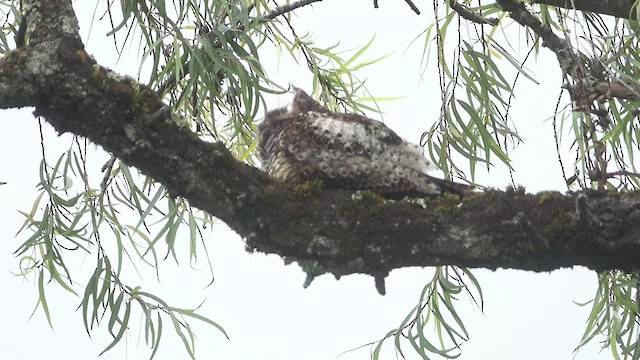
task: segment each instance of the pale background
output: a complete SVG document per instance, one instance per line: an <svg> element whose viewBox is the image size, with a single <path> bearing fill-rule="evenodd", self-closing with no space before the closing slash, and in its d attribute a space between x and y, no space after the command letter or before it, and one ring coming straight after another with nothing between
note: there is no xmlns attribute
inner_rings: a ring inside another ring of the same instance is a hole
<svg viewBox="0 0 640 360"><path fill-rule="evenodd" d="M185 253L179 268L170 260L160 267L161 284L156 283L153 276L130 276L131 283L162 296L175 306L194 307L206 299L200 311L223 326L230 336L231 342L209 327L196 325L198 359L333 360L345 351L377 340L400 323L417 301L422 288L432 275L432 269L411 268L393 271L387 280L387 296L378 296L371 277L356 275L344 277L338 281L326 275L316 279L308 289L301 288L305 276L296 265L285 266L279 256L245 253L242 239L221 224L207 238L216 279L210 287L206 263L200 263L192 271ZM47 287L54 328L49 327L41 310L29 319L38 298L35 282L11 275L17 270L17 261L12 253L26 236L14 237L22 220L17 210L29 210L37 193L35 188L41 156L37 122L29 109L0 112L0 180L9 183L0 187L0 218L5 219L0 229L0 305L5 315L0 328L0 359L20 360L45 358L92 359L111 341L105 329L97 329L88 337L77 309L81 299L52 286ZM479 269L475 271L485 294L485 312L480 314L464 296L457 306L472 338L463 347L462 359L572 359L590 310L573 304L589 300L596 291L596 273L577 268L538 274L511 270L488 271ZM385 122L409 141L418 142L420 135L439 115L439 97L434 66L422 76L420 70L421 42L408 46L430 21L430 1L419 4L424 14L417 16L401 1L381 1L381 9L373 9L372 2L368 1L325 1L298 12L294 25L312 32L319 47L340 43L341 48L352 49L364 44L375 34L376 38L370 53L371 58L394 51L390 58L360 74L373 96L404 96L399 101L381 103ZM550 120L561 81L553 55L543 49L534 72L540 85L521 82L511 117L527 142L512 152L516 183L525 185L528 191L565 190L556 157ZM117 64L111 41L105 38L106 24L95 24L86 48L102 64L136 77L137 71L135 46ZM262 60L276 80L310 90L310 79L305 70L266 52ZM105 359L144 359L150 353L138 328L140 319L133 318L127 340L100 358ZM166 321L163 339L156 359L187 359L188 355ZM70 136L55 137L52 128L45 124L46 144L53 160L70 145ZM478 176L478 183L502 188L509 184L509 174L503 166ZM77 2L76 7L81 18L81 33L86 42L93 6L90 2ZM608 350L601 352L593 345L580 350L576 359L610 359ZM94 257L78 257L74 269L84 276L91 275ZM342 355L340 359L369 359L370 346ZM271 108L286 105L290 96L269 97ZM396 359L390 343L384 359ZM95 155L97 167L108 158L103 155ZM405 355L415 358L407 344Z"/></svg>

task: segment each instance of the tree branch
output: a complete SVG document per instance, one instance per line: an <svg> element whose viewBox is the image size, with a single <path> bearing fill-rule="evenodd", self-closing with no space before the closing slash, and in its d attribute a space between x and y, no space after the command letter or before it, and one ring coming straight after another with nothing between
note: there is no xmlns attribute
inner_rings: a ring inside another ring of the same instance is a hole
<svg viewBox="0 0 640 360"><path fill-rule="evenodd" d="M511 18L523 26L531 28L542 40L542 45L553 51L556 55L563 73L571 75L578 64L580 63L578 54L573 49L570 43L555 34L549 25L544 24L534 16L526 9L525 5L517 0L496 0L496 2L503 10L508 12Z"/></svg>
<svg viewBox="0 0 640 360"><path fill-rule="evenodd" d="M622 18L634 19L638 17L631 13L633 9L634 0L533 0L530 2L539 4L548 5L564 8L596 13Z"/></svg>
<svg viewBox="0 0 640 360"><path fill-rule="evenodd" d="M300 0L293 3L283 6L277 8L273 11L265 16L264 19L272 20L277 17L284 14L288 13L297 9L322 0Z"/></svg>
<svg viewBox="0 0 640 360"><path fill-rule="evenodd" d="M482 15L471 10L466 6L462 4L456 0L449 0L449 6L459 15L463 18L476 23L481 24L486 24L494 26L498 24L499 20L496 18L486 18L482 16Z"/></svg>
<svg viewBox="0 0 640 360"><path fill-rule="evenodd" d="M569 91L572 100L581 108L588 108L593 101L599 101L614 98L630 100L640 100L640 86L632 83L624 83L618 79L613 81L577 81L575 85L565 84L562 86Z"/></svg>
<svg viewBox="0 0 640 360"><path fill-rule="evenodd" d="M614 98L633 100L640 100L640 88L637 84L615 78L608 81L599 80L605 72L605 68L597 58L590 58L575 51L567 40L561 38L555 34L549 25L544 24L528 11L523 3L516 0L497 0L496 3L516 21L521 25L531 28L543 41L543 45L555 53L564 75L572 76L573 84L566 84L562 87L569 90L572 99L579 109L588 110L593 101ZM576 10L580 7L582 11L593 11L610 14L617 16L622 12L628 17L633 1L625 0L593 1L584 0L565 1L571 3L575 2ZM553 2L554 7L566 2L562 1L544 1L545 4ZM536 3L543 3L543 1L536 1Z"/></svg>
<svg viewBox="0 0 640 360"><path fill-rule="evenodd" d="M222 144L202 141L192 132L171 119L166 107L151 89L98 65L85 52L73 33L34 31L45 19L44 15L58 17L58 21L46 24L75 24L69 0L52 0L39 3L29 45L0 59L0 108L31 105L36 107L35 115L44 117L61 133L70 132L87 138L164 185L172 196L183 196L191 204L221 219L245 239L248 248L301 261L313 275L329 271L337 276L354 273L368 273L379 279L395 268L452 264L493 269L501 267L543 271L576 265L583 265L596 270L613 269L640 271L640 193L615 194L567 195L552 192L530 195L515 191L490 191L469 196L462 201L449 197L426 200L421 204L405 201L389 202L367 192L355 197L351 191L324 189L300 192L273 181L260 171L236 160Z"/></svg>

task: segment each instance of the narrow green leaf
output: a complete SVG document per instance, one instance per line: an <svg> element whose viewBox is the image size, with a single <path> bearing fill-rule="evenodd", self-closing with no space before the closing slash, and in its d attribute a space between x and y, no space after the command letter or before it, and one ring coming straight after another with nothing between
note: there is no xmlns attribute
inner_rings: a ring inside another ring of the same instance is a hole
<svg viewBox="0 0 640 360"><path fill-rule="evenodd" d="M118 343L122 338L128 326L128 323L131 311L131 303L127 301L125 304L125 313L121 323L120 328L118 333L114 338L112 342L104 349L101 351L100 355L101 355L105 353Z"/></svg>
<svg viewBox="0 0 640 360"><path fill-rule="evenodd" d="M38 301L35 308L30 317L31 319L35 313L39 306L41 306L43 311L45 314L49 326L53 329L53 327L49 309L48 304L46 298L44 287L44 271L40 269L38 279Z"/></svg>

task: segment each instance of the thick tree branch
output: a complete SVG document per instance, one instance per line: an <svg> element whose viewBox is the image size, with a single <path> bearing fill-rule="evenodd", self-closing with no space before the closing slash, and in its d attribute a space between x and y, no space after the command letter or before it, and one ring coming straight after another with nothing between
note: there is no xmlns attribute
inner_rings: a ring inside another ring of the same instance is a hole
<svg viewBox="0 0 640 360"><path fill-rule="evenodd" d="M532 2L537 4L550 5L558 7L602 14L609 15L620 18L629 18L634 19L636 18L631 12L633 8L634 0L533 0Z"/></svg>
<svg viewBox="0 0 640 360"><path fill-rule="evenodd" d="M301 260L314 274L330 272L336 275L366 273L382 278L393 268L453 264L471 267L514 268L539 271L582 264L596 270L611 269L640 270L640 193L619 194L565 195L554 193L528 195L516 191L504 192L491 191L470 196L462 201L448 197L426 200L423 205L406 201L388 202L366 192L354 198L352 192L343 190L296 191L272 181L263 172L237 161L222 144L202 141L192 132L173 121L169 111L152 90L126 77L122 77L95 63L84 51L73 32L53 29L49 32L37 30L45 18L34 22L27 48L18 50L0 60L0 108L35 106L35 114L44 117L61 133L69 132L86 137L163 184L173 196L183 196L193 205L221 219L246 239L248 248ZM68 0L40 2L37 11L77 30Z"/></svg>

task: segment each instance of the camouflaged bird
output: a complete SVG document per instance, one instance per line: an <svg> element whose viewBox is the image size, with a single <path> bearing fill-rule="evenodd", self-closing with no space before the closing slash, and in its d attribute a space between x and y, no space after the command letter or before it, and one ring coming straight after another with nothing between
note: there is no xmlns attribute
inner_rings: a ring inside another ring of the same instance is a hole
<svg viewBox="0 0 640 360"><path fill-rule="evenodd" d="M462 195L470 191L470 186L432 177L426 174L431 164L425 157L422 147L407 142L381 122L356 114L330 112L300 89L294 88L294 97L289 106L268 112L259 127L259 152L262 158L264 168L272 177L285 183L296 183L316 179L322 180L326 187L371 190L389 197L399 198L405 196L435 196L446 192Z"/></svg>

